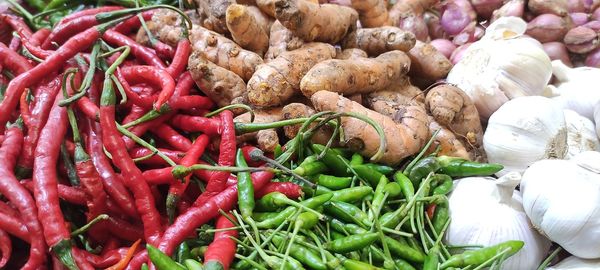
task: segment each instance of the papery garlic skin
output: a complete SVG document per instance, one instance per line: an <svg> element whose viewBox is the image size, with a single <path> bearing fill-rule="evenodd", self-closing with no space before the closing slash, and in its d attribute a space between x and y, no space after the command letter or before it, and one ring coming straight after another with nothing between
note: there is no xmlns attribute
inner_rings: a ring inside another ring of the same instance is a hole
<svg viewBox="0 0 600 270"><path fill-rule="evenodd" d="M567 145L568 149L564 159L569 159L580 153L587 151L600 151L600 142L597 136L594 123L590 120L580 115L574 111L566 109L564 111L564 115L567 128Z"/></svg>
<svg viewBox="0 0 600 270"><path fill-rule="evenodd" d="M530 96L513 99L503 105L490 117L483 139L483 143L489 162L503 164L505 168L501 171L500 175L511 171L522 172L530 165L536 161L548 158L564 158L567 151L567 133L563 112L553 100L539 96Z"/></svg>
<svg viewBox="0 0 600 270"><path fill-rule="evenodd" d="M561 61L556 60L552 62L553 75L557 78L557 82L554 84L556 91L559 95L554 98L564 109L570 109L593 121L594 107L600 101L600 91L597 90L600 83L600 68L586 67L571 68L563 64Z"/></svg>
<svg viewBox="0 0 600 270"><path fill-rule="evenodd" d="M594 110L594 117L596 132L597 136L600 137L600 101L595 105Z"/></svg>
<svg viewBox="0 0 600 270"><path fill-rule="evenodd" d="M540 95L550 79L552 74L550 58L546 55L541 44L534 39L523 35L527 25L522 19L514 17L505 17L497 20L489 26L484 37L470 46L465 53L463 58L453 67L447 78L448 82L456 85L468 94L475 104L481 117L484 121L505 102L516 97L534 95Z"/></svg>
<svg viewBox="0 0 600 270"><path fill-rule="evenodd" d="M570 256L557 264L553 266L546 268L546 270L596 270L600 269L600 260L589 260L578 258L574 256Z"/></svg>
<svg viewBox="0 0 600 270"><path fill-rule="evenodd" d="M511 240L521 240L525 242L523 249L511 257L502 265L502 269L507 270L535 269L544 258L550 246L550 241L539 234L531 225L521 205L521 195L513 189L519 182L521 176L517 173L510 173L497 180L492 178L476 177L465 178L455 181L454 189L449 197L449 202L451 217L451 221L446 234L446 240L449 245L479 245L488 246Z"/></svg>
<svg viewBox="0 0 600 270"><path fill-rule="evenodd" d="M579 154L571 160L544 160L536 162L525 171L521 184L521 191L523 198L523 207L532 223L540 232L572 254L578 257L588 259L600 258L600 152L589 151Z"/></svg>

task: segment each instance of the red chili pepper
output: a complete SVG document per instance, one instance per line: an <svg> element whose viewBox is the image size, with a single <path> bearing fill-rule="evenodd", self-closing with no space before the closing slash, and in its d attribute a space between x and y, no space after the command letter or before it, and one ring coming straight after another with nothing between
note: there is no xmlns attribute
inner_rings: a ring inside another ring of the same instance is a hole
<svg viewBox="0 0 600 270"><path fill-rule="evenodd" d="M108 224L107 227L111 233L121 239L129 241L135 241L136 239L140 239L144 237L142 233L143 229L140 226L131 224L125 220L114 217L110 217L107 221Z"/></svg>
<svg viewBox="0 0 600 270"><path fill-rule="evenodd" d="M12 216L2 212L0 212L0 230L6 231L8 233L15 236L20 239L28 243L30 242L30 235L28 229L18 217ZM46 255L44 251L44 256Z"/></svg>
<svg viewBox="0 0 600 270"><path fill-rule="evenodd" d="M19 54L13 50L12 50L2 43L0 43L0 65L6 68L16 75L22 74L28 71L33 68L31 64L27 61L27 59L23 57ZM8 97L8 91L4 94ZM17 97L20 97L20 92Z"/></svg>
<svg viewBox="0 0 600 270"><path fill-rule="evenodd" d="M52 31L48 28L41 28L30 37L28 41L30 41L28 43L34 46L39 47L44 40L48 37L51 32Z"/></svg>
<svg viewBox="0 0 600 270"><path fill-rule="evenodd" d="M294 183L290 182L269 182L266 186L259 190L255 193L255 197L258 198L262 197L267 194L274 192L278 192L283 194L287 196L288 198L292 199L296 199L302 196L303 194L302 188L298 185Z"/></svg>
<svg viewBox="0 0 600 270"><path fill-rule="evenodd" d="M172 118L170 122L174 127L182 130L188 132L201 132L211 136L219 134L221 123L219 120L215 119L202 117L182 115L177 115Z"/></svg>
<svg viewBox="0 0 600 270"><path fill-rule="evenodd" d="M103 6L101 7L86 9L70 14L64 17L58 22L57 26L63 24L68 23L68 22L80 17L90 15L95 15L103 12L107 12L124 9L122 8L124 7L116 6Z"/></svg>
<svg viewBox="0 0 600 270"><path fill-rule="evenodd" d="M18 32L22 32L24 33L26 38L30 38L33 33L29 27L27 25L23 19L23 18L12 15L6 14L0 14L0 19L10 26L11 26L14 31Z"/></svg>
<svg viewBox="0 0 600 270"><path fill-rule="evenodd" d="M99 24L96 18L96 15L87 15L85 16L77 17L65 23L60 24L55 27L45 41L42 43L41 48L46 50L54 48L54 43L60 45L68 39L78 33L83 29L91 28Z"/></svg>
<svg viewBox="0 0 600 270"><path fill-rule="evenodd" d="M146 122L135 126L128 130L137 136L141 136L147 132L149 130L161 124L172 117L172 115L164 115L151 121ZM122 139L124 140L126 148L130 149L135 146L135 142L129 138L123 135Z"/></svg>
<svg viewBox="0 0 600 270"><path fill-rule="evenodd" d="M160 242L159 249L169 255L173 252L176 247L191 233L193 233L196 228L214 218L219 214L218 210L228 211L237 205L237 186L233 185L228 187L223 191L207 200L204 204L198 206L194 206L177 218L174 223L167 228ZM273 178L273 173L266 171L252 173L252 180L254 187L258 190L268 183Z"/></svg>
<svg viewBox="0 0 600 270"><path fill-rule="evenodd" d="M259 167L264 165L266 163L262 161L257 161L253 160L251 156L250 157L250 152L258 148L252 145L246 145L241 147L244 157L247 162L249 166L254 167Z"/></svg>
<svg viewBox="0 0 600 270"><path fill-rule="evenodd" d="M168 143L172 147L177 150L182 151L186 151L192 147L192 143L189 139L184 136L180 134L174 129L168 125L163 123L164 124L159 125L151 130L151 132L158 136L161 139Z"/></svg>
<svg viewBox="0 0 600 270"><path fill-rule="evenodd" d="M78 34L71 38L43 62L26 72L21 74L10 81L5 93L5 97L0 104L0 133L4 130L4 126L9 119L11 113L17 105L18 100L24 89L36 84L54 71L61 69L66 61L70 59L78 53L91 46L101 35L106 29L112 25L110 22L87 30ZM2 45L0 45L0 60L5 59L2 54ZM6 62L1 64L5 66Z"/></svg>
<svg viewBox="0 0 600 270"><path fill-rule="evenodd" d="M66 225L59 203L57 174L56 167L60 148L61 140L56 138L62 138L66 135L67 121L66 109L58 106L58 102L62 99L62 95L57 95L54 105L49 115L48 120L41 132L38 144L35 150L35 154L33 172L34 196L39 211L38 218L42 224L44 236L47 244L63 263L70 265L74 265L73 259L70 253L70 232Z"/></svg>
<svg viewBox="0 0 600 270"><path fill-rule="evenodd" d="M434 219L433 218L435 211L437 205L435 204L431 204L427 206L426 212L427 214L430 219Z"/></svg>
<svg viewBox="0 0 600 270"><path fill-rule="evenodd" d="M166 71L162 69L150 66L131 66L129 67L124 67L121 71L124 77L130 84L143 83L148 83L154 85L161 90L154 104L154 108L157 110L166 102L170 99L174 92L175 88L175 82L172 76Z"/></svg>
<svg viewBox="0 0 600 270"><path fill-rule="evenodd" d="M14 51L19 51L19 48L21 44L21 39L19 37L13 36L9 44L9 49L13 50Z"/></svg>
<svg viewBox="0 0 600 270"><path fill-rule="evenodd" d="M150 150L142 147L138 147L133 149L128 152L133 160L143 158L143 160L137 161L137 164L156 166L168 165L163 159L154 153ZM176 163L179 163L181 159L185 154L184 152L170 149L158 148L159 152L160 151Z"/></svg>
<svg viewBox="0 0 600 270"><path fill-rule="evenodd" d="M103 76L98 72L94 77L91 84L89 91L91 97L84 96L77 100L75 104L76 104L78 110L83 113L86 117L95 121L99 121L99 108L96 104L91 98L93 93L98 93L102 83ZM73 93L71 90L68 95L72 95ZM70 88L70 87L66 89L70 90Z"/></svg>
<svg viewBox="0 0 600 270"><path fill-rule="evenodd" d="M191 45L189 39L181 39L177 45L177 49L172 61L167 70L174 78L180 76L187 66L188 59L191 52Z"/></svg>
<svg viewBox="0 0 600 270"><path fill-rule="evenodd" d="M88 134L89 134L87 147L95 167L103 181L103 185L109 195L115 202L128 216L135 217L139 217L133 199L126 188L123 181L114 171L111 163L104 153L102 141L102 137L99 131L100 129L100 125L92 120L88 120Z"/></svg>
<svg viewBox="0 0 600 270"><path fill-rule="evenodd" d="M0 254L1 252L2 256L0 259L0 268L4 267L8 262L11 256L12 252L12 245L11 240L8 234L8 233L3 230L0 230Z"/></svg>
<svg viewBox="0 0 600 270"><path fill-rule="evenodd" d="M31 124L31 114L28 101L27 100L29 93L30 92L23 92L23 93L20 98L19 106L20 110L20 115L26 127L29 129L29 128Z"/></svg>
<svg viewBox="0 0 600 270"><path fill-rule="evenodd" d="M72 250L73 255L78 266L80 270L95 270L95 268L88 262L86 257L83 251L75 247L73 247Z"/></svg>
<svg viewBox="0 0 600 270"><path fill-rule="evenodd" d="M179 164L185 166L190 166L196 163L200 158L204 152L210 140L208 136L202 134L197 138L189 149L186 154L181 160ZM172 218L174 213L175 208L178 203L181 196L185 191L190 181L190 176L188 176L183 179L183 182L179 181L173 181L169 189L166 202L167 208L167 213L170 214L169 218Z"/></svg>
<svg viewBox="0 0 600 270"><path fill-rule="evenodd" d="M9 205L5 202L4 201L0 201L0 212L2 212L8 214L12 216L17 216L21 215L19 213L16 209Z"/></svg>
<svg viewBox="0 0 600 270"><path fill-rule="evenodd" d="M128 19L115 26L113 30L120 33L125 34L127 34L131 32L140 28L141 24L141 23L138 16L136 16ZM154 13L154 10L150 10L141 13L144 20L146 21L151 20Z"/></svg>
<svg viewBox="0 0 600 270"><path fill-rule="evenodd" d="M35 202L28 191L20 184L13 173L13 168L15 167L17 158L20 153L23 140L23 134L20 128L15 127L8 129L5 141L0 149L0 178L0 194L4 195L18 209L26 227L28 235L32 237L33 241L31 244L29 261L24 265L24 269L36 269L44 263L46 256L46 244L43 237L42 227L37 217L38 212L35 206Z"/></svg>
<svg viewBox="0 0 600 270"><path fill-rule="evenodd" d="M229 237L237 238L239 234L237 230L226 230L215 232L213 242L208 247L204 255L204 267L210 269L228 269L236 253L237 243ZM216 229L226 229L236 227L229 219L235 219L232 214L228 214L228 218L222 215L217 220L216 225Z"/></svg>
<svg viewBox="0 0 600 270"><path fill-rule="evenodd" d="M150 49L138 43L134 40L125 35L118 32L114 30L109 30L104 33L103 38L105 41L111 45L119 47L122 46L129 46L133 55L140 60L147 64L155 67L164 69L167 68L160 58ZM187 64L187 58L186 61Z"/></svg>
<svg viewBox="0 0 600 270"><path fill-rule="evenodd" d="M29 40L25 39L21 34L21 38L23 47L28 50L30 54L40 59L44 60L50 56L54 51L50 50L46 50L42 49L38 46L32 44Z"/></svg>
<svg viewBox="0 0 600 270"><path fill-rule="evenodd" d="M99 255L93 254L88 252L84 252L85 258L89 262L96 268L104 269L118 263L121 259L125 257L129 249L125 247L112 249L105 253L106 245L103 249L103 254Z"/></svg>
<svg viewBox="0 0 600 270"><path fill-rule="evenodd" d="M204 96L194 95L190 95L186 96L182 96L169 101L169 105L174 109L180 110L199 109L209 109L214 106L214 102L209 98Z"/></svg>
<svg viewBox="0 0 600 270"><path fill-rule="evenodd" d="M20 177L28 176L33 168L33 159L35 148L37 144L41 130L45 124L57 94L61 86L61 80L62 74L45 83L41 84L37 89L34 101L34 106L32 110L32 114L25 139L22 151L19 158L17 171L19 171Z"/></svg>
<svg viewBox="0 0 600 270"><path fill-rule="evenodd" d="M66 202L77 205L85 205L86 201L85 192L79 188L65 185L61 184L58 184L57 189L58 197ZM20 183L27 189L31 192L34 192L34 183L30 180L21 180Z"/></svg>
<svg viewBox="0 0 600 270"><path fill-rule="evenodd" d="M220 149L218 163L221 166L234 166L235 162L236 148L236 138L233 120L233 112L226 110L218 114L221 121L221 127L220 131L221 137L219 151ZM196 206L201 205L209 198L217 194L225 189L228 177L229 177L230 173L225 171L219 171L212 176L207 184L205 192L198 198L194 204Z"/></svg>
<svg viewBox="0 0 600 270"><path fill-rule="evenodd" d="M155 40L151 41L151 45L154 50L159 57L164 60L172 60L174 57L176 53L174 49L169 45L162 42L160 40L154 39Z"/></svg>
<svg viewBox="0 0 600 270"><path fill-rule="evenodd" d="M138 239L128 250L123 258L116 264L110 267L106 268L106 270L121 270L125 268L136 251L142 239Z"/></svg>
<svg viewBox="0 0 600 270"><path fill-rule="evenodd" d="M151 193L150 188L145 181L141 172L129 155L120 134L116 128L115 119L115 110L116 96L111 83L105 83L101 98L100 115L100 121L103 141L106 148L112 155L113 162L121 171L125 184L132 192L135 198L136 207L141 217L144 227L144 234L147 243L154 244L158 242L161 232L160 215L154 204L154 198Z"/></svg>

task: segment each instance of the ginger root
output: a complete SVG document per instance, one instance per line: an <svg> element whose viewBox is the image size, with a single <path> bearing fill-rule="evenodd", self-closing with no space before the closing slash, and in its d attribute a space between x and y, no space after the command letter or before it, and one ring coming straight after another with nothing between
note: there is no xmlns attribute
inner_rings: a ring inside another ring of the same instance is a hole
<svg viewBox="0 0 600 270"><path fill-rule="evenodd" d="M345 49L340 52L337 53L336 58L341 60L359 58L364 58L368 57L367 53L364 51L360 49L354 48L348 48L350 49Z"/></svg>
<svg viewBox="0 0 600 270"><path fill-rule="evenodd" d="M269 20L255 7L233 4L227 8L226 17L226 23L233 40L242 47L261 55L267 50L269 43Z"/></svg>
<svg viewBox="0 0 600 270"><path fill-rule="evenodd" d="M449 84L443 84L430 89L425 100L426 107L435 120L441 125L446 127L454 133L465 146L470 155L472 160L485 160L485 153L482 148L483 130L477 109L472 101L461 89Z"/></svg>
<svg viewBox="0 0 600 270"><path fill-rule="evenodd" d="M396 27L388 26L383 27L373 28L366 28L358 29L347 36L342 42L342 48L358 48L364 50L369 55L376 56L388 51L399 50L406 52L410 50L415 44L416 39L414 34Z"/></svg>
<svg viewBox="0 0 600 270"><path fill-rule="evenodd" d="M190 41L192 42L194 50L199 50L204 52L208 60L239 75L242 79L246 80L250 79L259 65L263 63L262 57L256 53L243 49L233 41L217 33L204 28L203 27L195 26L192 30L190 36Z"/></svg>
<svg viewBox="0 0 600 270"><path fill-rule="evenodd" d="M237 3L235 0L196 0L199 8L198 9L204 19L202 23L203 27L221 34L225 34L229 33L226 22L226 11L230 5Z"/></svg>
<svg viewBox="0 0 600 270"><path fill-rule="evenodd" d="M430 44L419 41L417 41L412 49L408 53L411 60L411 66L410 75L411 75L430 80L437 80L445 78L451 69L453 64L440 52Z"/></svg>
<svg viewBox="0 0 600 270"><path fill-rule="evenodd" d="M279 21L275 21L272 25L270 30L269 43L269 47L264 57L265 62L269 62L279 56L282 52L294 50L300 48L304 44L303 40L293 35L291 31L283 26Z"/></svg>
<svg viewBox="0 0 600 270"><path fill-rule="evenodd" d="M410 67L410 60L406 54L400 51L392 51L380 55L376 58L357 58L342 60L335 59L324 61L314 66L302 79L300 86L301 91L306 97L310 97L318 91L323 90L333 91L347 95L358 93L367 93L388 88L397 83L405 76Z"/></svg>
<svg viewBox="0 0 600 270"><path fill-rule="evenodd" d="M188 62L188 67L194 80L201 91L217 103L220 107L229 105L233 103L238 103L242 100L246 92L246 86L243 80L236 74L226 69L209 62L203 52L199 51L194 51L190 56Z"/></svg>
<svg viewBox="0 0 600 270"><path fill-rule="evenodd" d="M386 0L352 0L351 3L352 7L359 13L359 19L362 26L366 28L377 27L391 25L391 21L389 17Z"/></svg>
<svg viewBox="0 0 600 270"><path fill-rule="evenodd" d="M275 16L284 26L292 31L297 36L308 42L313 41L317 41L335 44L342 40L346 35L356 29L356 23L358 19L358 14L353 8L330 4L324 4L320 5L304 0L277 0L275 3Z"/></svg>
<svg viewBox="0 0 600 270"><path fill-rule="evenodd" d="M457 157L469 160L471 157L467 151L463 143L457 138L453 132L442 126L433 119L433 117L429 116L429 128L430 134L434 134L437 130L438 132L431 146L428 150L429 153L431 153L439 147L439 151L436 155L440 156L444 155L448 156Z"/></svg>
<svg viewBox="0 0 600 270"><path fill-rule="evenodd" d="M335 49L331 45L323 43L309 43L298 49L281 53L277 58L265 64L259 66L254 74L248 82L248 96L249 102L253 105L261 107L277 106L283 104L297 93L300 86L300 81L308 71L316 64L322 61L335 57Z"/></svg>
<svg viewBox="0 0 600 270"><path fill-rule="evenodd" d="M243 134L237 137L239 142L243 142L256 141L260 149L267 152L273 152L279 143L279 138L276 129L267 129L256 132ZM255 116L254 123L269 123L278 121L282 120L282 110L281 106L276 108L266 109L265 110L261 109L254 110ZM251 117L250 112L247 112L238 116L234 118L234 122L241 123L250 123Z"/></svg>
<svg viewBox="0 0 600 270"><path fill-rule="evenodd" d="M383 155L379 162L390 165L396 165L400 163L402 159L418 152L422 146L418 142L423 140L420 138L415 138L413 132L406 126L395 123L393 119L377 112L368 109L359 104L330 91L320 91L311 96L314 107L318 111L351 112L368 117L380 125L384 131L387 146ZM341 123L344 133L344 138L346 146L360 153L365 156L371 157L375 155L380 145L379 135L374 128L365 122L355 118L347 117L342 117Z"/></svg>
<svg viewBox="0 0 600 270"><path fill-rule="evenodd" d="M316 112L313 108L305 104L301 103L291 103L283 107L282 111L282 115L285 120L298 118L309 117L315 114ZM311 138L311 142L325 145L329 140L333 134L333 127L325 125L315 131ZM295 137L298 133L302 125L302 124L284 126L284 133L287 138L291 139ZM311 127L316 125L316 123L312 123Z"/></svg>

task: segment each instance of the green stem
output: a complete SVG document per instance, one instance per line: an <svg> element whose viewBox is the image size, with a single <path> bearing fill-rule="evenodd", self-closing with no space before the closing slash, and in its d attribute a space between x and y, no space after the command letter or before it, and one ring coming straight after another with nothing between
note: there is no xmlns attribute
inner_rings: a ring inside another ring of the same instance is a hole
<svg viewBox="0 0 600 270"><path fill-rule="evenodd" d="M164 160L171 166L176 166L177 164L171 159L155 147L134 134L128 130L124 128L119 124L115 122L116 125L118 130L123 134L142 146L148 149L160 157Z"/></svg>
<svg viewBox="0 0 600 270"><path fill-rule="evenodd" d="M71 233L71 237L75 237L76 236L84 233L89 230L92 226L100 222L108 219L110 217L109 216L105 214L100 214L102 215L99 215L86 224L80 228L72 232Z"/></svg>
<svg viewBox="0 0 600 270"><path fill-rule="evenodd" d="M563 249L563 248L559 246L559 247L554 250L540 265L537 269L538 270L543 270L547 268L547 267L552 261Z"/></svg>
<svg viewBox="0 0 600 270"><path fill-rule="evenodd" d="M440 128L433 133L431 137L427 143L421 150L417 156L409 163L403 172L403 173L408 175L408 173L412 168L423 156L427 150L431 145L434 142L435 138L440 131Z"/></svg>

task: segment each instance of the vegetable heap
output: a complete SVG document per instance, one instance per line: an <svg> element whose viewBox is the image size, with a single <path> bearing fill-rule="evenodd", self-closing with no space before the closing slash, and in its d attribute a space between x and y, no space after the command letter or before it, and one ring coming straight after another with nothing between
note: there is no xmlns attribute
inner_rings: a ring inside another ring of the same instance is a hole
<svg viewBox="0 0 600 270"><path fill-rule="evenodd" d="M582 176L574 192L583 195L569 204L583 212L582 199L595 206L592 180L599 177L594 155L584 151L600 145L590 118L600 111L596 95L574 106L573 83L597 71L571 67L586 53L592 64L597 50L595 27L579 14L566 15L559 1L529 1L529 12L539 16L529 22L505 15L523 15L524 1L406 0L317 1L313 0L110 1L9 0L0 7L0 269L25 269L505 269L544 268L562 251L559 247L543 262L553 241L575 256L596 259L595 246L583 246L573 239L593 239L596 224L582 219L586 230L557 229L543 222L555 216L548 212L563 195L538 180L545 158L574 158L558 164L569 168L552 174L564 176L570 171ZM549 42L563 39L572 58L553 55ZM581 27L538 30L559 21L578 21ZM597 4L584 1L577 8L590 14ZM530 131L532 121L553 128ZM516 115L510 106L520 106L529 113ZM541 94L563 101L559 104L545 97L520 97ZM485 31L476 23L491 18ZM554 72L556 87L547 86ZM547 208L534 202L543 197Z"/></svg>

